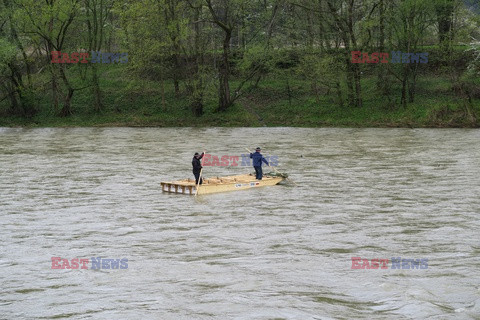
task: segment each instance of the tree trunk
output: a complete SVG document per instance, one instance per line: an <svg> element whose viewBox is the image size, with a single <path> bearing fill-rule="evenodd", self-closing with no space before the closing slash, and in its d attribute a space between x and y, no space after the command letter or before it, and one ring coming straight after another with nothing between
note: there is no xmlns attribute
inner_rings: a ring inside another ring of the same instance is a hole
<svg viewBox="0 0 480 320"><path fill-rule="evenodd" d="M60 115L61 117L65 117L69 116L73 114L71 107L71 102L74 92L74 91L71 87L70 89L69 87L68 92L65 98L64 105L61 111L60 110Z"/></svg>
<svg viewBox="0 0 480 320"><path fill-rule="evenodd" d="M63 65L61 65L59 69L60 73L60 75L64 83L67 88L67 95L65 96L64 103L62 110L60 112L60 116L65 117L72 115L71 102L74 92L74 90L70 84L66 76Z"/></svg>
<svg viewBox="0 0 480 320"><path fill-rule="evenodd" d="M171 36L172 40L174 44L173 46L174 50L173 57L173 61L175 69L174 68L175 72L173 72L173 78L175 97L179 97L180 95L180 87L179 80L184 71L183 65L181 62L180 54L177 53L181 52L181 50L179 45L176 36ZM178 33L181 31L177 31Z"/></svg>
<svg viewBox="0 0 480 320"><path fill-rule="evenodd" d="M193 65L185 70L190 73L186 78L186 84L189 89L189 93L192 100L190 107L194 116L199 117L203 115L203 105L204 87L202 78L202 74L199 72L200 68L203 64L203 50L201 50L201 33L200 26L197 22L194 25L194 38L193 57L190 59L194 61ZM199 7L194 7L194 20L198 21L200 17L202 6L197 6Z"/></svg>
<svg viewBox="0 0 480 320"><path fill-rule="evenodd" d="M410 73L410 79L411 79L408 84L409 98L409 103L413 103L415 98L416 91L416 87L417 75L418 64L411 64L410 67L412 69Z"/></svg>
<svg viewBox="0 0 480 320"><path fill-rule="evenodd" d="M344 102L343 101L342 91L341 88L340 81L336 81L336 86L337 98L337 102L339 106L339 107L343 107Z"/></svg>
<svg viewBox="0 0 480 320"><path fill-rule="evenodd" d="M350 58L351 57L350 52L348 45L344 45L346 46L345 50L345 54L346 56L344 62L345 60L346 68L346 76L347 92L348 102L351 106L355 106L354 87L354 78L353 74L354 72L352 69L352 64Z"/></svg>
<svg viewBox="0 0 480 320"><path fill-rule="evenodd" d="M199 117L203 115L203 98L201 97L196 97L192 103L191 106L194 116Z"/></svg>
<svg viewBox="0 0 480 320"><path fill-rule="evenodd" d="M316 78L312 80L312 89L315 95L315 98L317 105L320 105L320 96L318 84L318 80Z"/></svg>
<svg viewBox="0 0 480 320"><path fill-rule="evenodd" d="M55 64L51 64L50 63L49 68L51 75L51 87L52 91L53 107L55 115L59 110L58 87L56 68L59 67Z"/></svg>
<svg viewBox="0 0 480 320"><path fill-rule="evenodd" d="M386 71L386 65L382 63L378 63L377 68L378 72L377 73L378 76L377 81L377 87L381 94L381 95L386 97L390 99L389 95L390 89L389 91L389 86L390 86ZM380 0L379 3L379 40L378 51L381 53L385 52L385 5L384 0Z"/></svg>
<svg viewBox="0 0 480 320"><path fill-rule="evenodd" d="M350 64L353 72L353 77L355 85L355 94L354 107L362 107L363 104L362 99L361 81L360 64ZM353 26L354 22L353 12L354 0L351 0L349 4L348 11L348 18L347 22L348 30L350 37L351 44L355 50L358 48L357 43ZM347 54L351 51L349 50Z"/></svg>
<svg viewBox="0 0 480 320"><path fill-rule="evenodd" d="M11 88L6 88L7 93L9 98L10 98L10 113L16 115L20 113L22 113L21 112L17 98L15 92L16 92L14 87L12 83L8 86Z"/></svg>
<svg viewBox="0 0 480 320"><path fill-rule="evenodd" d="M351 61L351 44L356 47L354 34L353 33L353 8L352 10L353 3L350 3L349 13L348 14L349 16L341 18L338 13L332 0L328 0L326 3L328 6L329 10L333 17L335 22L335 23L331 26L337 30L340 36L340 40L343 41L344 47L344 58L346 77L347 95L348 103L352 106L356 106L357 102L355 96L355 92L357 92L357 98L360 91L358 87L354 92L354 82L357 83L355 73L356 72ZM350 37L348 37L348 33L350 33Z"/></svg>
<svg viewBox="0 0 480 320"><path fill-rule="evenodd" d="M230 71L229 64L229 53L230 43L232 32L232 28L227 28L229 29L224 29L225 33L225 37L223 43L223 53L222 60L219 65L219 104L218 111L224 111L228 109L231 105L231 101L229 83L229 75Z"/></svg>
<svg viewBox="0 0 480 320"><path fill-rule="evenodd" d="M278 10L279 6L279 1L277 1L274 6L273 9L272 15L269 22L267 30L266 48L270 48L270 45L273 32L274 24Z"/></svg>
<svg viewBox="0 0 480 320"><path fill-rule="evenodd" d="M93 86L94 100L94 104L95 112L101 112L103 108L103 106L101 96L101 92L99 84L99 80L97 66L96 64L92 64L92 71L93 73L92 78Z"/></svg>
<svg viewBox="0 0 480 320"><path fill-rule="evenodd" d="M88 33L88 37L89 51L100 51L104 41L104 25L108 11L104 12L103 0L100 4L99 8L96 1L85 0L86 14L86 21ZM98 113L102 111L103 107L101 89L99 83L98 68L97 64L91 64L92 70L93 99L94 111ZM71 111L70 110L64 116L70 115ZM68 96L70 95L70 87Z"/></svg>
<svg viewBox="0 0 480 320"><path fill-rule="evenodd" d="M166 111L165 93L164 78L162 73L160 81L161 96L162 102L162 110L165 111Z"/></svg>
<svg viewBox="0 0 480 320"><path fill-rule="evenodd" d="M359 64L354 64L353 67L354 71L355 89L355 95L356 93L355 100L355 106L358 107L362 107L363 105L362 93L361 84L361 75L359 67Z"/></svg>
<svg viewBox="0 0 480 320"><path fill-rule="evenodd" d="M314 34L312 18L312 13L310 12L306 12L307 24L306 28L307 34L307 42L306 44L308 49L311 50L313 49L314 43Z"/></svg>
<svg viewBox="0 0 480 320"><path fill-rule="evenodd" d="M5 8L8 10L8 18L10 30L11 37L21 52L26 69L28 84L30 87L31 85L31 65L28 58L27 53L26 53L23 45L19 38L16 25L14 21L12 13L12 9L10 0L3 0Z"/></svg>
<svg viewBox="0 0 480 320"><path fill-rule="evenodd" d="M406 109L407 105L407 81L408 75L404 67L403 77L401 83L402 81L401 98L401 104L404 109Z"/></svg>
<svg viewBox="0 0 480 320"><path fill-rule="evenodd" d="M174 88L175 96L178 97L180 96L180 88L179 83L178 76L174 71L174 76L173 74L174 80L173 79L174 83ZM178 70L177 68L176 70Z"/></svg>
<svg viewBox="0 0 480 320"><path fill-rule="evenodd" d="M454 5L453 0L444 0L442 4L437 4L436 10L438 25L438 29L439 41L440 45L446 48L449 48L450 36L452 28L453 23L452 21L453 17Z"/></svg>

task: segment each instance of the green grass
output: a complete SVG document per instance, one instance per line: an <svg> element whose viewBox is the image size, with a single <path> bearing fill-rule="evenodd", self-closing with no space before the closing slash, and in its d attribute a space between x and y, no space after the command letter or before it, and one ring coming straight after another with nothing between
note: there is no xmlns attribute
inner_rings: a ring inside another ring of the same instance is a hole
<svg viewBox="0 0 480 320"><path fill-rule="evenodd" d="M76 90L72 103L73 115L68 117L58 117L58 111L52 108L50 92L45 85L43 91L34 92L35 106L38 111L31 119L8 115L6 101L0 107L0 126L51 127L116 126L160 126L164 127L185 126L263 126L334 127L450 127L479 126L464 118L462 101L450 89L451 85L447 77L436 75L423 75L418 77L416 100L405 108L400 106L399 85L394 84L392 97L394 106L387 106L384 97L380 96L375 88L376 78L371 75L365 75L362 81L363 97L363 107L357 108L346 105L340 106L336 103L333 91L327 94L325 87L317 98L312 90L310 82L290 73L287 83L287 76L270 76L261 81L258 87L246 93L227 112L216 112L217 104L216 89L213 85L205 95L204 116L196 117L190 111L188 97L182 84L180 97L175 96L173 85L170 80L165 82L166 108L162 108L160 83L156 81L143 80L129 74L124 64L117 65L102 65L99 70L103 101L105 108L99 113L93 112L92 93L90 89ZM79 75L79 69L72 68L68 70L75 88L79 88L88 85ZM49 82L48 72L35 76L34 81L36 85ZM480 116L480 98L473 101L476 114ZM238 83L236 80L232 80L232 91Z"/></svg>

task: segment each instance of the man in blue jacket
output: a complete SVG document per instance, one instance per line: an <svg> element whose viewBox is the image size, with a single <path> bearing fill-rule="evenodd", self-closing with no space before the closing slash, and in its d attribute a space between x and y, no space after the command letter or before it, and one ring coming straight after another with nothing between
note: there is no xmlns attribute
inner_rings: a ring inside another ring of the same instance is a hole
<svg viewBox="0 0 480 320"><path fill-rule="evenodd" d="M266 160L260 152L261 151L260 147L257 147L255 153L250 153L250 158L254 159L253 160L253 164L256 174L256 179L258 180L262 180L263 173L262 170L262 162L263 162L268 165L269 165L268 161Z"/></svg>

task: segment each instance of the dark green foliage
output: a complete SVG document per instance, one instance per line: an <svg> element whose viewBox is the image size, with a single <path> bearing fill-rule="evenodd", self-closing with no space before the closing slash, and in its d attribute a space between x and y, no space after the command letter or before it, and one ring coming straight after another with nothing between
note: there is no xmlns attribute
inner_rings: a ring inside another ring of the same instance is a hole
<svg viewBox="0 0 480 320"><path fill-rule="evenodd" d="M480 51L478 47L480 24L476 2L468 0L353 0L301 0L231 1L209 0L65 0L47 1L25 0L0 0L0 125L58 126L65 125L254 126L260 125L331 126L477 126L480 94ZM67 52L97 50L128 53L128 64L50 64L52 50ZM351 51L372 52L428 52L428 63L424 64L352 64Z"/></svg>

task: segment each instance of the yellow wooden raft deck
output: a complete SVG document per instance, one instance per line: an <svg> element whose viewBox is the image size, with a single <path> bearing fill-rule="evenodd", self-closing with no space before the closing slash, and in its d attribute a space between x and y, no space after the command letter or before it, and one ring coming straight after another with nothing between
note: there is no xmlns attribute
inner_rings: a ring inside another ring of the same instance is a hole
<svg viewBox="0 0 480 320"><path fill-rule="evenodd" d="M241 190L258 187L275 185L285 179L280 177L264 176L261 180L256 180L254 174L243 174L243 175L209 178L203 178L203 184L199 186L198 194L205 194ZM161 182L162 190L164 192L176 193L194 195L196 190L195 179L185 179L171 182Z"/></svg>

